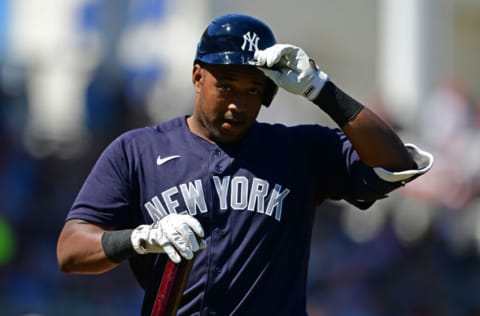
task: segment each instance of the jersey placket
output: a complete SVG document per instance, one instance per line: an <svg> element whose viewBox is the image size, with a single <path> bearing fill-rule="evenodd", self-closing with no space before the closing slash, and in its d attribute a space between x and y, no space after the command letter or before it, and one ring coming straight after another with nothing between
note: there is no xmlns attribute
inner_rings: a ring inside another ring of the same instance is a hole
<svg viewBox="0 0 480 316"><path fill-rule="evenodd" d="M219 307L210 305L210 302L214 300L215 296L222 292L227 287L226 280L221 279L225 274L227 268L225 262L222 258L225 254L227 240L228 228L227 226L229 210L221 210L218 198L212 198L212 209L209 210L210 218L210 236L207 247L208 251L208 272L205 297L202 310L202 315L216 315ZM216 146L211 150L209 162L210 188L213 197L219 196L212 177L217 177L221 178L226 175L226 170L233 164L233 158L229 157L223 150Z"/></svg>

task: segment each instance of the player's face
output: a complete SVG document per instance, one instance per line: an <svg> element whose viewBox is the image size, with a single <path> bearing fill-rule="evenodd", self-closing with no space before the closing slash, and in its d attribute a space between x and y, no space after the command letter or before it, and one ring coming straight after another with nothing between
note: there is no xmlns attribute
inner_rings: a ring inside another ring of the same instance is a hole
<svg viewBox="0 0 480 316"><path fill-rule="evenodd" d="M194 113L187 121L191 130L195 133L211 141L218 143L229 143L237 141L244 136L255 120L260 110L264 94L266 78L263 73L254 67L234 65L210 65L202 66L195 64L192 76L196 94Z"/></svg>

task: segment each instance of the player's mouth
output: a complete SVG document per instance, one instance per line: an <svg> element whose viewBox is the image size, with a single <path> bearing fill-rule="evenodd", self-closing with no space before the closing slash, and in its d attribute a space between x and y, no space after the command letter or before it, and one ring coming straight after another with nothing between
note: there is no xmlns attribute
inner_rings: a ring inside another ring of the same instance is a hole
<svg viewBox="0 0 480 316"><path fill-rule="evenodd" d="M229 119L225 119L222 124L222 127L226 129L237 129L241 128L245 126L245 122L243 120Z"/></svg>
<svg viewBox="0 0 480 316"><path fill-rule="evenodd" d="M226 129L237 129L244 128L246 125L246 121L242 114L241 113L237 113L235 114L230 112L226 112L223 118L222 127Z"/></svg>

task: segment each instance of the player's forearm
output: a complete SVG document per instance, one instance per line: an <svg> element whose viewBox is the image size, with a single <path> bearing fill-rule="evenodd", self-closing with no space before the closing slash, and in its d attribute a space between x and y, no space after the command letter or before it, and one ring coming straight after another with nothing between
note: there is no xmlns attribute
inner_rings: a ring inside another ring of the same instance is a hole
<svg viewBox="0 0 480 316"><path fill-rule="evenodd" d="M204 231L199 221L190 215L180 214L170 214L150 225L144 224L132 229L113 230L113 227L100 226L81 220L71 220L66 222L58 240L57 249L57 260L62 271L68 273L75 273L94 274L108 271L127 259L138 254L144 255L150 253L165 253L175 263L180 263L182 257L188 260L193 259L193 253L201 249L205 248Z"/></svg>
<svg viewBox="0 0 480 316"><path fill-rule="evenodd" d="M118 265L107 258L103 250L101 240L104 230L97 226L79 221L73 220L66 223L60 235L57 246L57 258L60 269L65 273L96 274L105 272L113 268Z"/></svg>
<svg viewBox="0 0 480 316"><path fill-rule="evenodd" d="M414 168L414 164L403 143L395 132L379 117L373 112L359 103L329 81L322 90L314 102L329 114L340 126L347 136L358 153L363 162L372 167L382 167L391 171L400 171Z"/></svg>
<svg viewBox="0 0 480 316"><path fill-rule="evenodd" d="M411 157L408 153L403 143L387 124L371 111L365 107L354 119L348 122L343 126L343 130L349 139L364 163L372 167L382 167L391 171L399 171L411 169L415 169L413 161Z"/></svg>

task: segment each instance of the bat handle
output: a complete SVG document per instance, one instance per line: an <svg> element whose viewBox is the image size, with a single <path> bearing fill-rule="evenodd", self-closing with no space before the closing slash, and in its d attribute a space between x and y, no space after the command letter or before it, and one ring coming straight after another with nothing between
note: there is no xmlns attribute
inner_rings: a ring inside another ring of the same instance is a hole
<svg viewBox="0 0 480 316"><path fill-rule="evenodd" d="M152 316L172 316L176 315L183 293L187 281L193 264L194 259L188 260L183 259L178 265L169 260L167 262L162 278L155 300L151 315Z"/></svg>

